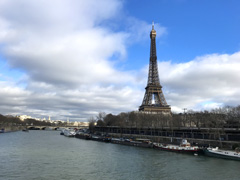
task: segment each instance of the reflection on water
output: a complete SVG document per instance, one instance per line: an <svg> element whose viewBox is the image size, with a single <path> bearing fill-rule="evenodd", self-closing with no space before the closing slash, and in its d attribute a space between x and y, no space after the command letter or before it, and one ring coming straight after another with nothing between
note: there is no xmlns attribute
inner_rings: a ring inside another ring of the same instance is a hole
<svg viewBox="0 0 240 180"><path fill-rule="evenodd" d="M29 133L23 132L19 132L0 134L0 179L7 180L24 180L28 179L55 180L65 179L78 180L110 180L114 179L119 180L140 180L145 179L160 180L174 180L183 179L188 180L192 179L197 180L217 180L221 179L232 180L239 179L240 175L239 166L240 168L240 162L228 160L213 158L202 156L196 156L162 151L151 149L140 148L129 146L99 142L82 140L74 138L68 138L60 135L59 131L30 131Z"/></svg>

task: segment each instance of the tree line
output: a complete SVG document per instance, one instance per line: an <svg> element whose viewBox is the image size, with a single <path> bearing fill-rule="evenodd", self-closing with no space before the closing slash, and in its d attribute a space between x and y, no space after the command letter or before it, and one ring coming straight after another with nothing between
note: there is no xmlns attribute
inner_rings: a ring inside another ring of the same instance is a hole
<svg viewBox="0 0 240 180"><path fill-rule="evenodd" d="M0 114L0 125L3 126L26 126L30 125L39 126L53 126L57 124L54 124L48 121L39 121L35 119L32 118L24 119L24 121L20 120L18 117L10 116L5 116ZM58 124L59 126L63 126L66 124L59 121Z"/></svg>
<svg viewBox="0 0 240 180"><path fill-rule="evenodd" d="M202 111L197 111L189 110L184 113L173 113L169 114L159 113L160 114L137 112L134 111L130 112L123 112L117 115L107 114L103 112L99 112L97 116L89 118L89 127L92 128L96 125L99 126L115 126L122 127L153 128L176 127L184 127L207 128L240 128L240 105L235 107L229 106L213 109L209 111L206 110Z"/></svg>
<svg viewBox="0 0 240 180"><path fill-rule="evenodd" d="M21 122L22 121L18 118L13 116L5 116L0 114L0 124L8 125L13 124L20 124Z"/></svg>

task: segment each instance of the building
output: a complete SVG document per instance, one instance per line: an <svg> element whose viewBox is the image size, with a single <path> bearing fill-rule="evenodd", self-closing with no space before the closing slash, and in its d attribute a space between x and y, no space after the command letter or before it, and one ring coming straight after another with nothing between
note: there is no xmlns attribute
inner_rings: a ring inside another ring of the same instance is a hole
<svg viewBox="0 0 240 180"><path fill-rule="evenodd" d="M26 119L31 119L33 117L26 115L18 115L20 116L16 116L22 121L24 121Z"/></svg>

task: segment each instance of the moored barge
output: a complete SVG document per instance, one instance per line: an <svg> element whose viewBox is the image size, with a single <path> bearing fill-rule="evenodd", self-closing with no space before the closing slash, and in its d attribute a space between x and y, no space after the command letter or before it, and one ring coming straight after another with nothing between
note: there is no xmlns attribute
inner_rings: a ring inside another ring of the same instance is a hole
<svg viewBox="0 0 240 180"><path fill-rule="evenodd" d="M132 146L143 147L147 148L151 148L153 147L153 143L149 140L151 139L144 139L138 138L135 140L130 139L116 138L112 138L111 141L112 143L117 144Z"/></svg>
<svg viewBox="0 0 240 180"><path fill-rule="evenodd" d="M198 154L199 153L202 151L198 146L191 146L191 145L186 139L182 139L182 143L181 141L180 145L165 144L159 143L153 143L153 148L162 150L175 152L186 153Z"/></svg>

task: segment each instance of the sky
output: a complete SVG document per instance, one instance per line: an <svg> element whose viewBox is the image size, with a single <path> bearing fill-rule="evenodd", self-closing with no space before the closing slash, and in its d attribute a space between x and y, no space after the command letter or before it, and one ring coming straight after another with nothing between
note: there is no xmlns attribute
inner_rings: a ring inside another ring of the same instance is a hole
<svg viewBox="0 0 240 180"><path fill-rule="evenodd" d="M240 1L236 0L141 0L50 0L40 0L36 1L28 0L0 0L0 114L7 115L29 115L36 118L49 118L59 120L85 121L101 112L116 114L123 112L137 111L142 102L147 83L150 48L150 33L153 20L157 36L156 46L160 81L164 95L173 112L179 113L183 112L183 108L196 111L210 110L216 108L227 106L235 106L240 105Z"/></svg>

